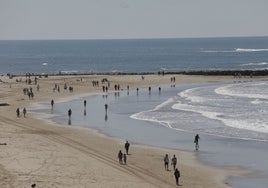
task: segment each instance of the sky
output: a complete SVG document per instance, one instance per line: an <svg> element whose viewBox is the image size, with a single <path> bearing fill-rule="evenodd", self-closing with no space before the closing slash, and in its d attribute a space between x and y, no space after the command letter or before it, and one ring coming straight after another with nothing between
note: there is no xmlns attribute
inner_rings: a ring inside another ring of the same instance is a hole
<svg viewBox="0 0 268 188"><path fill-rule="evenodd" d="M141 38L182 38L205 37L221 37L244 36L268 36L268 26L267 22L268 16L268 0L0 0L0 40L57 39L108 39Z"/></svg>

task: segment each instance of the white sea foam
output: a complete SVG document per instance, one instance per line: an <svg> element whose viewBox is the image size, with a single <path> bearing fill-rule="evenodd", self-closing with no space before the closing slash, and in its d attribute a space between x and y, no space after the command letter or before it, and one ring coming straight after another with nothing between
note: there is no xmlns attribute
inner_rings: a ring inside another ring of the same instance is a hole
<svg viewBox="0 0 268 188"><path fill-rule="evenodd" d="M43 66L47 66L49 64L47 63L42 63Z"/></svg>
<svg viewBox="0 0 268 188"><path fill-rule="evenodd" d="M190 89L183 91L178 94L180 97L185 98L185 99L190 101L193 102L201 102L199 103L206 101L206 99L204 99L204 98L200 96L193 95L191 94L197 90L197 89L201 89L199 88L194 88Z"/></svg>
<svg viewBox="0 0 268 188"><path fill-rule="evenodd" d="M268 51L268 49L250 49L240 48L236 48L235 51L238 52L263 52Z"/></svg>
<svg viewBox="0 0 268 188"><path fill-rule="evenodd" d="M171 107L174 109L191 112L198 113L207 118L220 121L225 125L231 127L240 129L244 129L254 131L268 133L268 122L262 121L258 121L260 120L255 121L253 117L252 120L246 119L248 120L242 119L240 119L235 116L229 115L231 114L226 114L213 111L206 107L199 107L191 105L179 103L176 104L175 104Z"/></svg>
<svg viewBox="0 0 268 188"><path fill-rule="evenodd" d="M146 113L146 112L150 112L158 110L163 107L166 106L166 105L171 103L175 101L174 100L173 98L169 98L168 100L158 105L153 109L152 110L144 111L137 113L134 114L130 116L131 118L136 119L142 120L153 121L157 121L156 118L153 117L147 118L144 116L142 115Z"/></svg>
<svg viewBox="0 0 268 188"><path fill-rule="evenodd" d="M267 52L268 50L268 49L258 49L242 48L234 48L236 49L228 50L204 50L201 52L208 53L232 53L236 52L234 53L239 52Z"/></svg>
<svg viewBox="0 0 268 188"><path fill-rule="evenodd" d="M205 50L201 52L208 53L232 53L236 51L234 50Z"/></svg>
<svg viewBox="0 0 268 188"><path fill-rule="evenodd" d="M173 98L169 98L168 100L164 102L159 105L156 106L154 110L157 110L167 105L168 104L169 104L175 101L174 100Z"/></svg>
<svg viewBox="0 0 268 188"><path fill-rule="evenodd" d="M255 63L248 63L240 65L241 66L259 66L268 65L268 62L257 62Z"/></svg>
<svg viewBox="0 0 268 188"><path fill-rule="evenodd" d="M231 84L217 88L213 91L216 91L214 92L220 95L224 95L238 97L242 97L260 99L264 99L268 100L268 82L253 82L251 83L243 83Z"/></svg>
<svg viewBox="0 0 268 188"><path fill-rule="evenodd" d="M179 102L178 103L173 105L172 108L178 110L193 112L199 113L206 117L209 117L207 118L218 120L219 118L217 117L221 117L224 115L216 112L215 112L204 110L206 109L202 107L198 107L191 105L187 104L183 104Z"/></svg>
<svg viewBox="0 0 268 188"><path fill-rule="evenodd" d="M190 98L191 103L187 102L182 102L180 101L172 106L173 110L174 109L191 112L198 113L207 118L220 121L227 126L233 127L234 128L243 129L261 132L268 133L268 124L267 117L268 111L267 107L268 101L268 81L260 81L258 82L247 82L232 84L227 84L219 87L209 88L211 87L191 89L183 92L179 95L188 101ZM214 90L215 94L212 95L210 89ZM263 106L253 106L250 104L259 105ZM202 98L202 100L198 99Z"/></svg>
<svg viewBox="0 0 268 188"><path fill-rule="evenodd" d="M251 102L251 103L256 105L263 104L268 104L268 101L257 99L252 101Z"/></svg>
<svg viewBox="0 0 268 188"><path fill-rule="evenodd" d="M268 133L268 123L255 121L256 122L250 122L246 120L236 119L224 119L220 118L219 120L221 120L225 125L230 126L235 128L251 130L252 131L254 131Z"/></svg>
<svg viewBox="0 0 268 188"><path fill-rule="evenodd" d="M76 70L62 70L64 71L60 71L60 73L65 74L72 74L80 72Z"/></svg>
<svg viewBox="0 0 268 188"><path fill-rule="evenodd" d="M134 114L129 117L133 119L148 121L153 122L155 122L165 126L169 128L172 128L169 122L167 121L160 121L156 118L158 117L151 116L149 117L143 114L147 113L145 112L150 112L152 110L148 111L145 111Z"/></svg>
<svg viewBox="0 0 268 188"><path fill-rule="evenodd" d="M264 135L268 133L268 102L267 98L268 92L268 81L260 81L256 82L247 82L223 84L212 84L200 87L193 88L185 90L161 104L150 110L138 113L131 116L132 118L147 121L156 122L164 126L177 130L201 132L208 134L240 138L262 140L268 140L268 136Z"/></svg>

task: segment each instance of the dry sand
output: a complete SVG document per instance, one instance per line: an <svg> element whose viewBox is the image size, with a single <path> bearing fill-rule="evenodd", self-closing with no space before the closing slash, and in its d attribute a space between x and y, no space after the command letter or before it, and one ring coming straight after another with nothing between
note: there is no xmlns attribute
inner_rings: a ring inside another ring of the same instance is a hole
<svg viewBox="0 0 268 188"><path fill-rule="evenodd" d="M132 89L151 86L160 86L166 84L170 84L170 77L176 76L176 84L219 81L239 81L233 77L219 76L215 77L211 76L202 76L168 75L163 76L153 75L146 75L143 81L140 75L89 75L87 76L52 76L48 78L41 78L37 80L41 90L38 93L35 84L29 85L25 83L25 77L9 79L6 77L1 77L0 88L0 104L6 103L10 106L0 106L0 187L31 187L31 184L35 183L37 188L60 187L64 188L69 187L114 187L118 188L123 187L139 188L158 187L176 187L173 171L164 171L163 157L167 152L171 158L174 153L178 158L178 166L181 172L180 184L184 187L191 188L220 188L229 187L226 182L226 178L231 175L235 176L244 174L246 173L234 168L221 168L206 166L197 161L194 153L189 153L178 151L142 146L130 146L130 155L128 156L127 165L119 165L117 157L117 152L124 147L124 141L104 136L91 129L67 127L68 126L52 124L37 118L35 113L26 113L26 118L16 116L16 107L29 109L35 102L49 102L52 98L56 101L92 93L102 93L101 82L99 87L92 87L91 81L106 78L110 81L112 92L114 84L120 84L121 89L126 89L127 84ZM29 100L27 95L24 95L22 89L32 87L35 95L33 100ZM63 90L64 83L74 87L74 93ZM54 84L59 84L61 88L61 93L53 92ZM22 79L22 82L16 82L16 79Z"/></svg>

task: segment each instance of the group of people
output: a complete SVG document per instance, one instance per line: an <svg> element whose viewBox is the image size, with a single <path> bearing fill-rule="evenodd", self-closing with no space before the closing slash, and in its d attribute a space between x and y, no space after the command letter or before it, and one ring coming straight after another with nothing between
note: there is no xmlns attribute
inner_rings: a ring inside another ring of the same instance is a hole
<svg viewBox="0 0 268 188"><path fill-rule="evenodd" d="M179 168L176 168L177 163L177 159L175 155L174 154L171 160L171 165L173 166L174 174L176 182L176 185L179 185L179 179L181 175L179 170L177 169ZM165 170L169 171L169 157L167 153L164 157L164 164ZM199 134L196 134L194 138L195 148L196 151L198 151L199 147L199 140L200 138Z"/></svg>
<svg viewBox="0 0 268 188"><path fill-rule="evenodd" d="M171 77L170 80L171 82L175 82L176 80L175 76L173 77Z"/></svg>
<svg viewBox="0 0 268 188"><path fill-rule="evenodd" d="M20 117L20 109L18 107L16 110L17 117ZM26 113L27 111L25 107L24 106L22 113L23 111L23 116L26 117Z"/></svg>
<svg viewBox="0 0 268 188"><path fill-rule="evenodd" d="M127 155L129 155L129 149L130 145L128 141L126 141L125 145L125 149L126 153L123 153L122 150L119 150L118 155L119 164L123 164L126 165L127 163ZM181 175L179 169L175 166L177 166L177 159L175 155L176 154L174 154L171 160L171 164L173 168L175 178L176 182L176 185L179 185L179 179ZM167 153L164 158L164 164L165 170L170 171L169 168L169 157ZM199 144L198 142L200 138L198 134L196 134L194 138L195 148L196 152L199 148ZM70 108L68 111L69 120L71 119L72 111ZM53 98L51 101L51 106L53 110L54 101ZM107 113L108 106L106 103L105 105L105 111L107 115ZM86 108L87 101L85 99L84 102L84 108ZM120 86L115 85L115 90L119 89ZM171 81L171 82L175 82L175 77L173 78L172 76ZM151 91L151 87L149 87L149 94ZM160 93L161 89L159 86L159 91ZM137 87L137 93L139 89Z"/></svg>
<svg viewBox="0 0 268 188"><path fill-rule="evenodd" d="M176 168L177 163L177 159L175 155L176 154L174 154L171 160L171 165L173 166L174 174L176 182L176 185L179 185L180 171L179 172L178 168ZM164 158L164 164L165 170L169 171L169 157L167 153Z"/></svg>
<svg viewBox="0 0 268 188"><path fill-rule="evenodd" d="M121 164L125 164L126 166L127 162L127 157L130 145L128 141L126 141L125 146L126 153L123 154L121 150L119 150L118 157L120 165Z"/></svg>
<svg viewBox="0 0 268 188"><path fill-rule="evenodd" d="M128 141L126 141L125 145L125 149L126 153L124 153L120 150L119 149L118 155L118 159L120 164L127 164L127 157L129 150L130 145ZM173 167L175 179L176 181L176 185L179 185L179 179L181 175L179 169L175 166L177 166L177 159L175 155L174 154L171 160L171 164ZM164 162L165 170L170 171L169 168L169 157L167 153L164 158ZM198 142L200 138L198 134L196 134L194 140L195 145L195 149L198 150L199 146ZM69 121L71 118L72 112L70 108L68 111ZM52 98L51 102L51 106L53 110L54 103L54 100ZM20 111L18 107L17 112L17 116L19 117L20 115ZM84 102L84 108L86 108L87 101L85 99ZM24 107L23 112L25 118L26 113L26 109ZM108 105L106 103L105 108L105 110L107 114L107 111ZM175 82L175 78L171 78L171 82ZM58 89L59 89L59 87L58 85L54 87ZM151 91L151 87L149 87L149 94ZM116 91L120 86L115 87ZM159 88L159 91L161 91L161 88ZM138 93L138 89L137 87L137 91Z"/></svg>
<svg viewBox="0 0 268 188"><path fill-rule="evenodd" d="M25 96L26 95L30 98L28 99L33 99L34 98L34 94L32 88L32 87L28 88L23 88L23 92Z"/></svg>
<svg viewBox="0 0 268 188"><path fill-rule="evenodd" d="M120 150L118 154L119 163L121 164L125 164L126 166L127 157L125 153L123 154L121 150Z"/></svg>
<svg viewBox="0 0 268 188"><path fill-rule="evenodd" d="M120 150L119 149L118 155L118 159L120 164L127 164L127 155L129 155L129 149L130 145L128 141L126 141L125 146L124 144L126 153L124 153ZM175 178L176 182L176 185L179 185L179 179L181 175L179 170L177 167L177 161L178 161L175 155L175 153L171 159L171 164L173 168ZM170 171L169 168L169 157L167 153L164 157L164 166L166 171ZM196 134L194 138L195 148L196 152L199 148L199 140L200 138L198 134ZM55 86L53 90L56 90L57 89L59 93L60 92L60 88L58 84L55 84ZM68 114L69 120L71 119L72 111L70 108L68 111ZM20 117L20 110L21 109L17 108L16 113L17 113L17 117ZM54 104L54 100L52 98L51 103L51 108L53 109ZM26 108L23 108L23 114L25 118L26 116ZM115 85L115 90L119 90L120 88L120 86L119 85ZM107 115L107 113L108 106L106 103L105 105L105 111ZM87 102L88 101L84 100L84 108L86 108ZM175 77L171 77L171 82L175 82ZM93 84L94 86L98 86L98 82L94 82ZM107 92L108 90L107 85L103 90ZM30 91L26 94L32 93L32 89L30 87ZM151 92L151 87L148 88L149 92L150 94ZM159 92L161 91L161 87L159 87ZM137 94L139 90L139 88L138 87L137 90ZM66 83L64 88L65 90L66 85ZM129 91L129 86L127 88Z"/></svg>
<svg viewBox="0 0 268 188"><path fill-rule="evenodd" d="M177 167L177 163L178 161L176 155L174 154L171 160L171 165L173 166L175 181L176 179L176 185L180 186L179 182L179 179L181 175L179 169ZM130 145L128 141L126 141L125 146L126 153L122 153L122 152L120 149L118 155L119 164L127 164L127 157L129 150ZM170 171L169 168L169 157L167 153L164 157L164 166L166 171ZM199 147L198 142L200 138L198 134L196 134L194 140L195 145L197 151Z"/></svg>

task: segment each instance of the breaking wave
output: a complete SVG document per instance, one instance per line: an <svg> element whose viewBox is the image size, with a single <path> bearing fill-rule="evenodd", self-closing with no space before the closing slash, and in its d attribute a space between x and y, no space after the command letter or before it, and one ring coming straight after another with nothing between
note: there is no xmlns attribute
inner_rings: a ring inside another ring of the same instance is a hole
<svg viewBox="0 0 268 188"><path fill-rule="evenodd" d="M249 63L243 64L240 66L259 66L268 65L268 62L257 62L255 63Z"/></svg>
<svg viewBox="0 0 268 188"><path fill-rule="evenodd" d="M238 52L263 52L267 51L268 53L268 49L252 49L240 48L236 48L235 51Z"/></svg>

